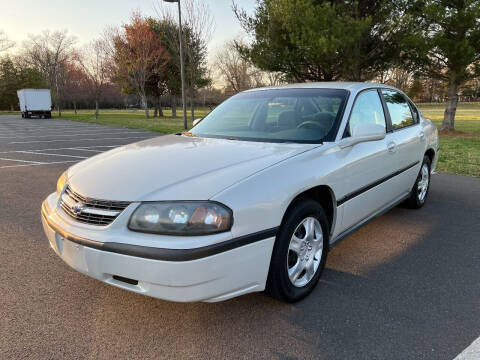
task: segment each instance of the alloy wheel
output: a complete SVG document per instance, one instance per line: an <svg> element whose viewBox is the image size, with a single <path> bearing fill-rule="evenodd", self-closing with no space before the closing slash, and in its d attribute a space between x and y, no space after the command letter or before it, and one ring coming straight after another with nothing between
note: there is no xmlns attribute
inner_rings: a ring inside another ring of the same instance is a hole
<svg viewBox="0 0 480 360"><path fill-rule="evenodd" d="M287 255L287 270L290 281L295 287L302 287L309 283L315 275L318 269L322 257L323 249L323 235L322 228L319 221L313 217L307 217L300 222L293 233L291 238Z"/></svg>
<svg viewBox="0 0 480 360"><path fill-rule="evenodd" d="M423 202L426 196L428 190L429 182L429 169L428 165L424 163L422 166L420 174L421 178L419 182L418 183L417 189L418 195L418 199L422 202Z"/></svg>

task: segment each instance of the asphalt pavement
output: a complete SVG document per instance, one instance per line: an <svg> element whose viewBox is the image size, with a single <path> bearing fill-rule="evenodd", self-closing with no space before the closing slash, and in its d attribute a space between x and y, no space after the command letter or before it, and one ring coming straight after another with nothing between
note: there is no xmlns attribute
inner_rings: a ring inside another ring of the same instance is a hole
<svg viewBox="0 0 480 360"><path fill-rule="evenodd" d="M453 359L480 336L480 178L441 174L433 175L428 201L420 211L398 207L370 223L343 241L330 252L326 269L319 284L309 297L297 304L283 304L260 293L251 294L220 303L174 303L146 297L107 285L76 272L61 261L50 248L41 227L40 206L44 198L55 189L58 176L73 163L114 147L159 135L141 130L133 130L52 119L22 119L18 116L0 116L0 359L271 359Z"/></svg>

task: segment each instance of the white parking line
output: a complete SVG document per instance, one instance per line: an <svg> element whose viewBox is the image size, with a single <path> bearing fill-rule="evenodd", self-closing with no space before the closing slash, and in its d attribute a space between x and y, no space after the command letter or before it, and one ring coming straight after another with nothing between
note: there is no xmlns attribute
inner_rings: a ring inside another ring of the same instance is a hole
<svg viewBox="0 0 480 360"><path fill-rule="evenodd" d="M51 162L45 163L37 163L18 165L14 165L0 166L0 169L5 168L21 167L34 166L46 165L57 164L70 163L74 162L78 162L78 160L72 160L70 161Z"/></svg>
<svg viewBox="0 0 480 360"><path fill-rule="evenodd" d="M69 142L76 141L74 142L83 141L97 141L102 140L100 141L107 140L116 140L133 139L137 138L137 139L141 138L142 139L149 139L149 137L139 136L135 136L137 137L131 137L111 138L107 138L87 139L78 139L64 140L60 139L54 140L49 140L29 141L11 142L8 144L23 144L34 143L55 142Z"/></svg>
<svg viewBox="0 0 480 360"><path fill-rule="evenodd" d="M55 148L43 149L29 150L27 151L36 152L46 151L67 150L78 150L91 151L95 151L93 150L88 150L86 149L95 148L113 148L121 146L126 144L120 144L116 145L111 145L107 146L101 145L90 146L74 147L69 147ZM12 153L23 152L20 150L12 150L8 151L0 151L0 153Z"/></svg>
<svg viewBox="0 0 480 360"><path fill-rule="evenodd" d="M105 151L107 150L96 150L88 149L76 148L72 148L72 150L84 151L89 152L101 153Z"/></svg>
<svg viewBox="0 0 480 360"><path fill-rule="evenodd" d="M453 360L476 360L480 359L480 337L479 337L468 347Z"/></svg>
<svg viewBox="0 0 480 360"><path fill-rule="evenodd" d="M44 164L44 162L31 161L15 159L5 158L0 158L0 160L9 161L23 162L27 163L36 164Z"/></svg>
<svg viewBox="0 0 480 360"><path fill-rule="evenodd" d="M143 131L131 132L120 131L112 132L101 133L97 131L98 132L84 133L78 133L64 134L58 135L54 134L48 135L38 135L16 136L8 136L0 135L0 138L34 138L55 137L68 137L75 136L96 135L120 135L124 133L125 134L147 134Z"/></svg>
<svg viewBox="0 0 480 360"><path fill-rule="evenodd" d="M0 133L14 134L19 133L30 133L40 131L51 131L55 130L72 131L78 131L91 130L95 129L97 130L101 129L108 130L116 130L108 127L83 127L67 126L37 127L31 127L27 128L21 127L16 128L16 127L0 127ZM126 128L116 128L119 129L128 129Z"/></svg>
<svg viewBox="0 0 480 360"><path fill-rule="evenodd" d="M67 157L76 158L85 159L88 157L80 156L69 155L59 154L45 153L41 152L27 151L17 151L17 153L35 154L40 155L58 156L63 157Z"/></svg>

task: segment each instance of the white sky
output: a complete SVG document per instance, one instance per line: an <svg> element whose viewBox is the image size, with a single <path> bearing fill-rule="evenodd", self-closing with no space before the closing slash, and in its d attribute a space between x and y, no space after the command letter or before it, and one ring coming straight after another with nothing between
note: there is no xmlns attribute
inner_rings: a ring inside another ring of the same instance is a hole
<svg viewBox="0 0 480 360"><path fill-rule="evenodd" d="M17 43L17 49L24 39L28 39L28 34L37 34L47 29L52 31L67 29L69 34L77 37L79 46L98 36L107 27L113 25L117 26L128 21L132 11L138 10L145 15L155 16L154 4L159 0L83 0L77 1L69 0L0 0L0 29L4 30L9 38ZM196 0L204 1L208 4L215 23L215 30L210 45L210 57L227 40L241 36L243 32L231 9L232 0ZM255 0L236 0L237 4L251 13L254 8ZM177 4L164 4L176 9Z"/></svg>

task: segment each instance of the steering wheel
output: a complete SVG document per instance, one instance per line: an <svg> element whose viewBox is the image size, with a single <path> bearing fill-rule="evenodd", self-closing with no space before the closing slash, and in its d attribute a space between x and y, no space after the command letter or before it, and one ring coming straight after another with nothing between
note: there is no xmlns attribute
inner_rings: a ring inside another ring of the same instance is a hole
<svg viewBox="0 0 480 360"><path fill-rule="evenodd" d="M299 124L296 128L299 129L303 128L310 129L317 129L324 130L324 127L316 121L311 120L307 120Z"/></svg>

